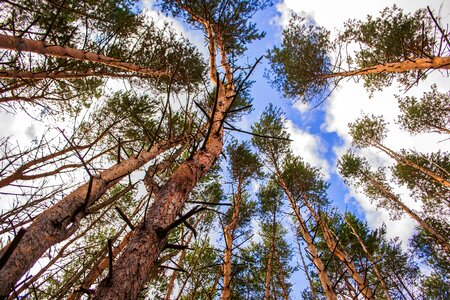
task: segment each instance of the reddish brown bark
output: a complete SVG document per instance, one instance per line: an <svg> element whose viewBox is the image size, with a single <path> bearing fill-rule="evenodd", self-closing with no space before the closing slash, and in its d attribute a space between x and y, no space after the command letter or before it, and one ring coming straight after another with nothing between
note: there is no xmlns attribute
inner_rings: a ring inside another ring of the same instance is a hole
<svg viewBox="0 0 450 300"><path fill-rule="evenodd" d="M136 73L132 74L124 74L107 72L87 71L78 72L76 71L68 71L46 72L31 72L11 70L0 70L0 78L5 79L23 79L32 80L55 79L61 79L72 80L81 79L89 77L105 77L118 78L141 77L150 77L149 75L145 76Z"/></svg>
<svg viewBox="0 0 450 300"><path fill-rule="evenodd" d="M80 222L86 215L86 209L102 196L108 189L112 187L127 175L141 167L146 163L161 153L169 149L189 140L188 138L176 138L171 140L161 142L156 144L148 151L143 151L138 157L132 157L117 164L102 172L93 178L91 183L85 183L65 197L56 204L45 211L28 227L26 233L5 265L0 271L0 296L6 297L13 288L15 283L25 274L42 255L50 247L68 238L78 229ZM4 251L5 247L0 254Z"/></svg>
<svg viewBox="0 0 450 300"><path fill-rule="evenodd" d="M342 262L349 272L355 282L357 283L359 291L366 299L375 299L374 294L371 288L369 287L367 282L359 273L349 254L344 250L339 247L334 237L332 232L326 223L322 221L320 217L316 212L309 201L306 195L303 195L304 202L310 211L317 224L319 225L322 231L326 243L331 252Z"/></svg>
<svg viewBox="0 0 450 300"><path fill-rule="evenodd" d="M232 267L232 258L233 244L235 235L234 234L236 229L240 211L240 207L242 194L242 181L240 180L238 184L236 196L233 202L233 213L229 224L226 224L224 229L225 243L225 248L222 268L223 272L223 287L221 296L220 300L226 300L231 299Z"/></svg>
<svg viewBox="0 0 450 300"><path fill-rule="evenodd" d="M147 217L137 230L135 235L118 260L114 265L112 278L104 280L99 286L93 299L136 299L142 287L164 246L166 239L162 230L175 221L187 197L197 183L209 170L214 164L222 150L223 142L223 130L222 121L228 110L235 95L233 84L233 75L227 62L223 67L226 74L226 82L217 81L218 94L216 109L210 118L210 127L203 147L195 153L192 157L181 164L166 183L155 196L154 202L148 211ZM210 74L217 74L217 69L213 69ZM215 52L209 55L215 56ZM219 49L224 49L223 45ZM210 67L215 66L211 63Z"/></svg>
<svg viewBox="0 0 450 300"><path fill-rule="evenodd" d="M362 176L381 191L385 197L393 202L403 210L409 216L414 220L433 238L434 238L437 243L440 244L447 253L450 253L450 245L447 239L439 233L423 219L417 214L407 206L395 195L391 192L382 184L375 179L371 177L364 173L361 173Z"/></svg>
<svg viewBox="0 0 450 300"><path fill-rule="evenodd" d="M319 279L321 283L324 292L327 298L333 300L337 300L337 297L333 289L333 285L332 285L327 273L325 267L313 242L312 236L310 234L307 228L306 222L304 220L302 216L295 200L283 179L278 171L276 173L277 178L289 201L292 209L297 220L299 224L299 232L304 240L311 255L313 259L313 262L318 272Z"/></svg>
<svg viewBox="0 0 450 300"><path fill-rule="evenodd" d="M366 246L354 227L353 226L344 216L343 218L345 222L350 228L352 232L352 233L357 239L367 256L374 268L375 273L383 288L386 298L386 299L391 300L391 299L388 287L381 273L375 260L368 250Z"/></svg>
<svg viewBox="0 0 450 300"><path fill-rule="evenodd" d="M414 70L442 69L450 69L450 57L435 57L431 58L419 58L406 61L385 64L344 72L339 72L328 74L324 74L317 77L323 79L339 77L346 77L366 75L372 74L389 73L399 73Z"/></svg>
<svg viewBox="0 0 450 300"><path fill-rule="evenodd" d="M91 52L71 48L48 44L44 42L0 34L0 48L23 52L29 52L62 58L72 59L97 63L129 71L136 72L153 77L170 77L169 73L165 71L157 71L144 68L135 64L124 62L114 58Z"/></svg>

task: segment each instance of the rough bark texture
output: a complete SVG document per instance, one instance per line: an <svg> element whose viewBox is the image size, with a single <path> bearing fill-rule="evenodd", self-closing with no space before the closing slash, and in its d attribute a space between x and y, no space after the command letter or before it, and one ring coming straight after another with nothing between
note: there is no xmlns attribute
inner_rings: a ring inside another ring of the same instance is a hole
<svg viewBox="0 0 450 300"><path fill-rule="evenodd" d="M25 234L5 265L0 271L0 297L6 297L10 292L16 283L50 247L68 238L78 229L80 222L86 215L86 208L97 200L125 176L136 170L155 157L166 150L175 146L186 140L186 138L179 138L155 144L149 151L144 151L137 157L133 157L109 168L93 178L91 182L86 183L82 185L61 200L56 204L43 212L27 229ZM7 246L0 253L1 256Z"/></svg>
<svg viewBox="0 0 450 300"><path fill-rule="evenodd" d="M155 196L154 201L148 211L147 218L138 228L135 235L118 260L114 265L112 273L112 278L104 280L97 289L93 299L136 299L141 289L163 248L166 241L166 236L162 230L175 221L189 194L198 182L212 167L222 151L223 141L223 129L222 122L232 102L235 92L233 81L233 74L230 66L227 61L222 62L222 67L225 72L226 83L220 81L215 77L217 73L215 62L212 58L210 62L211 80L217 83L218 93L217 104L210 118L210 127L203 147L176 169L171 177ZM216 53L214 39L210 43L210 56L215 57ZM225 46L216 40L220 49L224 52ZM204 23L205 29L211 28L208 23Z"/></svg>
<svg viewBox="0 0 450 300"><path fill-rule="evenodd" d="M277 178L287 197L293 210L295 217L299 224L299 231L302 237L306 243L309 251L313 259L313 262L318 272L319 277L322 287L327 298L333 300L337 300L337 297L333 289L333 287L325 269L325 267L313 242L312 236L310 234L307 228L306 223L303 218L293 196L291 195L290 191L287 186L283 179L277 171Z"/></svg>
<svg viewBox="0 0 450 300"><path fill-rule="evenodd" d="M322 79L340 77L346 77L366 75L372 74L389 73L400 73L412 70L444 69L450 69L450 57L435 57L431 58L419 58L406 61L378 65L346 72L339 72L328 74L323 74L318 77Z"/></svg>
<svg viewBox="0 0 450 300"><path fill-rule="evenodd" d="M170 77L170 73L163 71L155 71L130 63L123 62L117 59L95 53L62 46L51 45L41 41L37 41L8 35L0 34L0 48L24 52L29 52L51 56L55 57L72 59L97 63L139 73L154 77Z"/></svg>
<svg viewBox="0 0 450 300"><path fill-rule="evenodd" d="M236 197L233 206L233 212L232 217L230 223L226 225L224 229L225 243L225 247L223 263L222 270L223 268L223 287L221 296L220 300L226 300L231 299L231 292L232 270L232 254L234 238L234 233L237 227L237 222L239 217L241 198L242 181L241 180L238 184Z"/></svg>

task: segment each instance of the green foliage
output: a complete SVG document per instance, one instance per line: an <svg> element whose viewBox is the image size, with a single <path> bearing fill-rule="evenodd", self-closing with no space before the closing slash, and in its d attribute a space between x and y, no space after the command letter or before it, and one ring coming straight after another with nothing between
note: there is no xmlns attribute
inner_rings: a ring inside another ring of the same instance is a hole
<svg viewBox="0 0 450 300"><path fill-rule="evenodd" d="M186 10L181 8L177 1L171 0L161 0L163 11L172 13L175 16L183 17L190 24L196 28L204 29L203 24L197 23L195 16L202 18L208 22L213 26L217 26L218 30L223 36L226 51L231 57L242 55L246 49L246 45L253 41L263 38L265 33L259 33L256 27L256 24L249 21L256 12L263 9L272 4L271 0L235 0L231 1L209 0L184 0L180 1L182 5L188 9L191 13L187 13Z"/></svg>
<svg viewBox="0 0 450 300"><path fill-rule="evenodd" d="M438 300L445 300L450 298L450 280L446 274L438 273L432 273L432 274L424 278L421 284L421 290L423 299Z"/></svg>
<svg viewBox="0 0 450 300"><path fill-rule="evenodd" d="M411 60L418 58L435 56L434 49L436 41L432 35L434 27L430 18L425 9L418 10L411 14L405 14L401 8L394 5L384 9L381 13L379 17L375 18L369 15L366 21L354 20L350 20L345 23L343 32L339 36L338 41L345 43L357 43L360 50L356 51L355 59L349 58L350 63L355 60L358 68L369 68L376 65ZM381 90L386 86L391 84L394 78L398 78L401 83L407 86L415 81L424 75L423 71L416 72L408 72L400 74L390 73L386 73L372 74L364 76L364 83L365 87L372 91L377 90Z"/></svg>
<svg viewBox="0 0 450 300"><path fill-rule="evenodd" d="M261 172L262 165L259 161L257 156L251 152L250 148L250 144L247 142L243 142L239 143L234 139L227 147L227 153L229 158L230 164L230 173L233 180L237 182L241 182L245 185L247 185L251 179L256 179L262 177L262 170Z"/></svg>
<svg viewBox="0 0 450 300"><path fill-rule="evenodd" d="M367 115L358 119L353 123L349 123L349 133L353 139L352 144L359 148L363 148L373 146L380 145L386 136L387 129L386 128L386 123L382 116L369 116Z"/></svg>
<svg viewBox="0 0 450 300"><path fill-rule="evenodd" d="M378 207L389 209L391 218L397 219L402 215L403 211L394 200L399 200L399 196L394 193L386 178L386 174L385 169L381 168L375 171L371 170L369 162L364 158L359 157L351 152L346 152L338 161L338 172L344 177L344 181L349 185L353 185L357 188L361 188L366 196L370 198L371 200L376 202L377 206Z"/></svg>
<svg viewBox="0 0 450 300"><path fill-rule="evenodd" d="M427 175L413 167L404 164L398 163L391 169L398 183L406 186L411 191L411 195L416 199L420 199L424 204L424 210L430 212L436 209L435 213L439 214L440 204L448 204L450 197L450 189L432 179ZM449 178L450 170L450 157L448 153L444 152L437 152L428 154L424 154L413 151L402 151L402 155L405 159L430 171L444 178Z"/></svg>
<svg viewBox="0 0 450 300"><path fill-rule="evenodd" d="M305 102L309 101L327 92L329 87L327 79L319 77L329 72L332 66L330 62L329 53L333 48L330 38L330 32L324 28L319 26L309 24L304 18L294 15L291 19L288 26L283 32L283 41L281 47L275 47L269 51L267 56L271 65L271 71L266 75L272 84L286 97L296 99L300 99Z"/></svg>
<svg viewBox="0 0 450 300"><path fill-rule="evenodd" d="M265 157L268 163L272 165L279 165L282 160L289 151L289 143L287 140L289 138L289 134L285 130L283 123L283 118L281 110L279 108L275 108L271 103L265 109L260 118L259 122L252 125L252 130L254 134L286 139L286 140L274 139L257 136L256 135L252 137L252 143Z"/></svg>
<svg viewBox="0 0 450 300"><path fill-rule="evenodd" d="M412 96L401 97L397 96L402 115L400 115L398 121L401 127L413 134L416 134L429 132L450 133L450 97L448 93L442 93L437 91L437 87L434 83L431 87L431 92L425 92L420 101L416 97Z"/></svg>

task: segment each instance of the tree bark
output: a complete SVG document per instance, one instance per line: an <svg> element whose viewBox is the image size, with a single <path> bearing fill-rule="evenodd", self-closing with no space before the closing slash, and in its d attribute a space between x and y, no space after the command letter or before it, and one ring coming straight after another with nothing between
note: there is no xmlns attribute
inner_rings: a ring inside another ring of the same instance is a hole
<svg viewBox="0 0 450 300"><path fill-rule="evenodd" d="M69 71L37 72L33 72L10 70L0 70L0 79L16 79L39 80L47 79L72 80L81 79L89 77L99 77L122 78L127 78L136 77L145 78L152 77L149 75L145 76L145 75L133 73L127 74L128 73L123 74L101 71L90 71L92 70L78 72L76 71Z"/></svg>
<svg viewBox="0 0 450 300"><path fill-rule="evenodd" d="M68 238L78 229L80 222L86 215L86 209L102 196L125 176L138 169L161 153L184 142L186 142L190 139L184 137L161 142L156 144L148 151L143 151L138 157L132 157L117 164L102 172L97 176L93 177L91 181L82 185L61 200L56 204L43 212L27 229L25 234L3 268L0 271L0 297L6 297L10 292L16 283L33 265L42 255L50 247ZM7 247L0 251L0 256L2 255Z"/></svg>
<svg viewBox="0 0 450 300"><path fill-rule="evenodd" d="M278 170L276 170L276 174L277 178L289 201L292 209L297 220L299 224L299 231L302 237L306 243L309 251L313 259L313 263L317 269L320 281L326 297L330 300L337 300L337 297L333 289L333 287L326 271L323 263L313 242L313 240L307 228L306 222L304 220L296 203L294 198L291 194L286 184L280 174Z"/></svg>
<svg viewBox="0 0 450 300"><path fill-rule="evenodd" d="M429 235L435 239L438 244L440 244L447 253L450 253L450 244L448 243L448 239L445 238L440 234L433 228L424 220L401 201L397 196L393 194L388 190L379 182L368 175L364 173L361 173L362 176L372 184L376 186L384 195L384 196L392 201L397 205L422 227Z"/></svg>
<svg viewBox="0 0 450 300"><path fill-rule="evenodd" d="M372 74L391 73L400 73L413 70L443 69L450 69L450 57L434 57L432 58L420 58L399 62L376 65L371 67L365 68L344 72L339 72L328 74L323 74L318 76L319 79L323 79L341 77L346 77L366 75Z"/></svg>
<svg viewBox="0 0 450 300"><path fill-rule="evenodd" d="M237 227L237 223L239 216L240 209L241 197L242 182L240 180L237 187L237 192L235 200L233 204L233 212L232 217L230 223L226 225L224 229L225 243L225 247L223 263L222 270L223 268L223 287L221 296L220 300L226 300L231 299L231 291L232 269L232 256L234 237L234 233Z"/></svg>
<svg viewBox="0 0 450 300"><path fill-rule="evenodd" d="M94 63L99 63L108 66L139 73L154 77L166 77L170 78L170 74L165 71L157 71L148 69L135 64L124 62L114 58L95 53L72 48L53 45L40 41L36 41L24 38L0 34L0 49L7 49L22 52L30 52L49 56L86 61Z"/></svg>
<svg viewBox="0 0 450 300"><path fill-rule="evenodd" d="M386 298L386 299L391 300L391 299L388 287L373 256L370 253L367 248L365 244L351 223L347 221L347 220L344 215L343 217L344 221L350 228L353 234L357 239L367 256L372 264L374 268L375 273L383 288Z"/></svg>
<svg viewBox="0 0 450 300"><path fill-rule="evenodd" d="M375 299L374 294L371 288L369 287L367 282L362 278L357 269L350 256L346 251L339 248L337 243L330 229L327 224L322 221L320 217L316 212L309 201L306 195L303 195L304 202L310 211L317 224L319 225L323 233L325 241L330 251L343 263L358 286L359 291L365 298L370 300Z"/></svg>
<svg viewBox="0 0 450 300"><path fill-rule="evenodd" d="M146 279L149 271L155 263L165 244L166 239L164 229L175 221L189 194L198 182L212 167L222 151L223 141L223 130L222 121L231 104L232 99L235 95L234 89L228 84L218 81L219 90L216 108L210 119L210 127L203 147L194 154L192 158L185 161L177 168L168 181L155 196L154 201L144 222L138 228L135 236L130 242L114 266L112 279L105 279L98 287L94 299L136 299L142 286Z"/></svg>

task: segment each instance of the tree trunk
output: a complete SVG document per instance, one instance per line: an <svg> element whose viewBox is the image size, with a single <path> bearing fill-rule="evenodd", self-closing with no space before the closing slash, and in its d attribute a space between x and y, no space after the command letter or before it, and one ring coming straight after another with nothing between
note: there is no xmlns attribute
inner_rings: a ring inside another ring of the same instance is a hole
<svg viewBox="0 0 450 300"><path fill-rule="evenodd" d="M226 225L224 230L225 242L226 245L224 253L223 266L223 288L220 300L226 300L231 299L231 291L232 269L232 254L234 238L234 233L236 229L240 210L242 182L243 181L239 180L237 188L237 192L236 197L233 203L233 212L232 217L230 223Z"/></svg>
<svg viewBox="0 0 450 300"><path fill-rule="evenodd" d="M313 259L313 262L317 269L320 281L324 291L326 297L330 300L337 300L337 297L333 289L333 287L326 271L323 263L313 242L313 240L307 228L306 222L305 222L295 201L283 179L277 169L276 174L277 178L287 197L293 210L294 214L296 218L299 223L299 231L302 237L306 243L309 251Z"/></svg>
<svg viewBox="0 0 450 300"><path fill-rule="evenodd" d="M25 234L4 266L0 271L0 297L6 297L12 289L16 283L50 247L68 238L78 229L80 222L86 215L86 209L102 196L125 176L138 169L161 153L184 142L188 142L188 138L176 138L171 140L161 142L156 144L148 151L143 151L138 157L132 157L117 164L102 172L97 176L93 177L91 181L82 185L54 205L43 212L39 216L26 230ZM2 255L7 247L4 247L0 253Z"/></svg>
<svg viewBox="0 0 450 300"><path fill-rule="evenodd" d="M313 217L322 230L324 237L326 243L330 251L343 263L358 286L359 292L367 299L375 299L373 292L366 281L362 278L357 269L351 257L345 250L341 250L338 245L330 229L326 223L322 221L319 215L315 211L308 199L306 195L303 195L304 202L310 211Z"/></svg>
<svg viewBox="0 0 450 300"><path fill-rule="evenodd" d="M70 71L40 72L33 72L10 70L0 70L0 79L16 79L39 80L47 79L72 80L81 79L89 77L99 77L122 78L139 77L143 78L150 77L149 75L145 76L136 73L132 74L124 74L107 72L99 71L100 72L90 70L86 71L76 72L78 71Z"/></svg>
<svg viewBox="0 0 450 300"><path fill-rule="evenodd" d="M383 288L386 298L386 299L391 300L391 299L388 287L381 273L375 260L368 250L366 246L354 227L351 223L346 220L345 216L343 216L343 218L345 222L350 228L353 234L357 239L366 254L373 266L375 271L375 273Z"/></svg>
<svg viewBox="0 0 450 300"><path fill-rule="evenodd" d="M306 276L308 280L313 297L313 300L316 300L317 298L316 291L313 285L313 282L308 271L308 268L305 262L300 243L298 240L298 238L296 238L296 241L298 248L300 256L304 270Z"/></svg>
<svg viewBox="0 0 450 300"><path fill-rule="evenodd" d="M328 74L319 75L318 78L323 79L339 77L346 77L366 75L372 74L391 73L400 73L413 70L445 69L450 69L450 57L434 57L432 58L420 58L399 62L376 65L371 67L359 69L351 71L343 72L339 72Z"/></svg>
<svg viewBox="0 0 450 300"><path fill-rule="evenodd" d="M212 167L222 151L223 139L223 127L221 123L228 109L235 94L234 90L225 91L225 84L219 82L218 86L219 90L216 111L211 117L210 129L203 147L195 153L193 157L182 163L175 171L168 181L155 196L154 202L149 209L146 220L138 228L135 236L130 242L114 266L112 278L104 280L97 289L94 299L136 299L142 286L146 279L149 271L155 263L165 244L166 238L164 229L175 221L186 199L196 184L208 171Z"/></svg>
<svg viewBox="0 0 450 300"><path fill-rule="evenodd" d="M169 283L166 289L166 293L165 300L170 300L171 295L175 284L175 281L178 275L179 271L174 270L170 278ZM178 258L177 265L181 266L185 258L187 252L186 248L181 251L180 257ZM192 231L191 230L189 234L184 244L185 245L189 245L194 235ZM194 222L193 228L196 228L202 219L203 214L199 216L195 223Z"/></svg>
<svg viewBox="0 0 450 300"><path fill-rule="evenodd" d="M414 168L427 175L434 179L435 181L444 186L448 188L450 188L450 181L449 181L435 173L407 159L403 156L388 148L381 144L377 143L374 144L374 148L375 147L384 152L389 156L397 161L398 163L410 166L410 167Z"/></svg>
<svg viewBox="0 0 450 300"><path fill-rule="evenodd" d="M169 73L165 71L156 71L141 67L135 64L120 61L120 60L99 54L67 47L64 47L55 45L51 45L41 41L36 41L24 38L0 34L0 49L7 49L22 52L29 52L62 58L72 59L91 62L94 63L99 63L108 66L139 73L152 77L170 77Z"/></svg>
<svg viewBox="0 0 450 300"><path fill-rule="evenodd" d="M422 227L429 235L435 239L438 244L440 244L447 253L450 253L450 245L445 237L440 234L433 228L424 220L401 201L397 196L393 194L388 190L379 182L375 179L365 173L361 173L363 177L378 188L385 196L387 198L394 202L397 205Z"/></svg>

